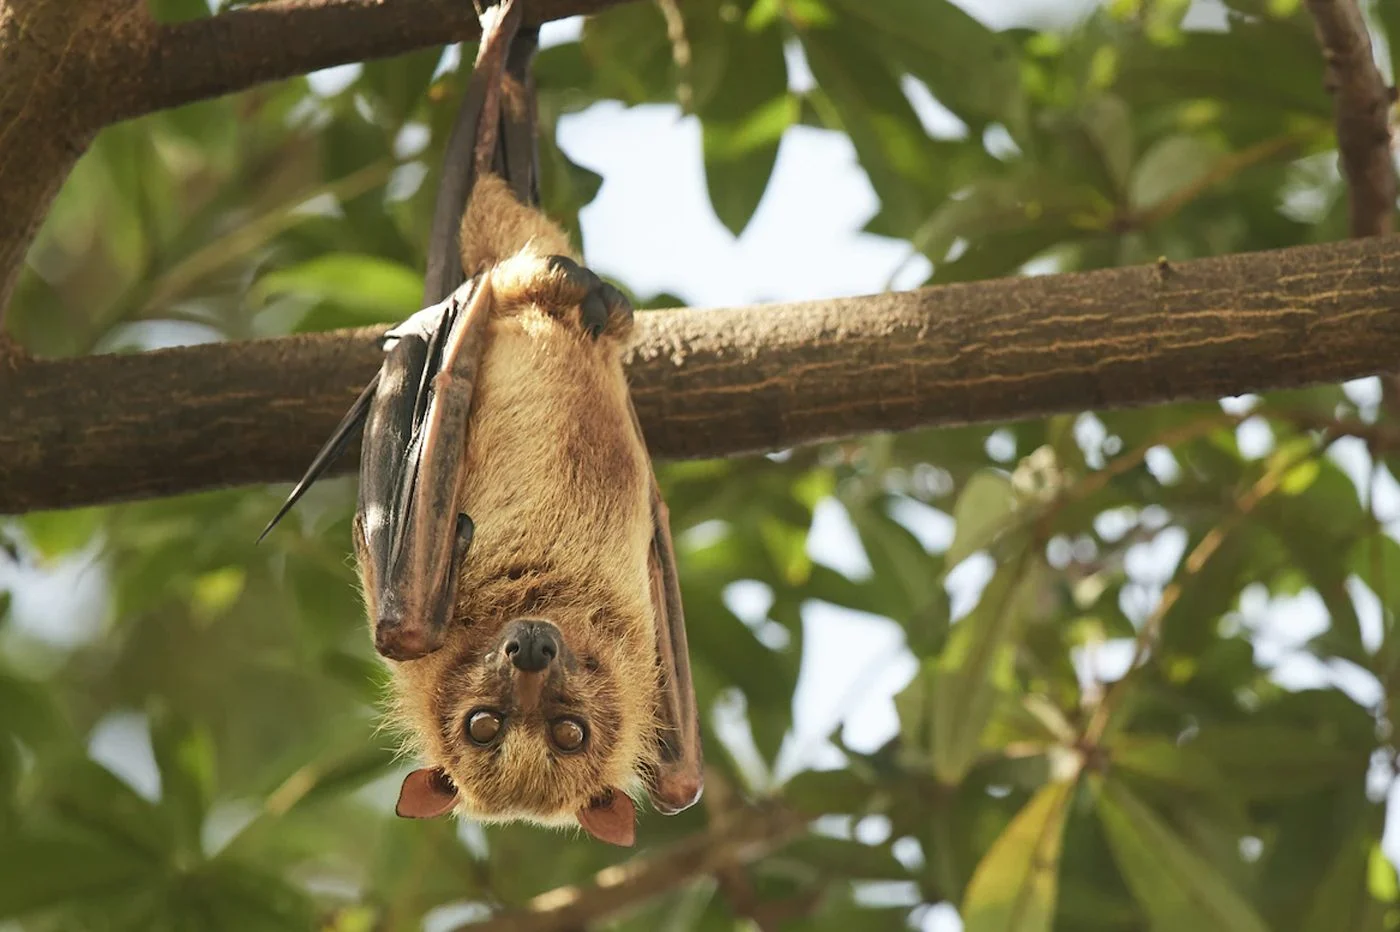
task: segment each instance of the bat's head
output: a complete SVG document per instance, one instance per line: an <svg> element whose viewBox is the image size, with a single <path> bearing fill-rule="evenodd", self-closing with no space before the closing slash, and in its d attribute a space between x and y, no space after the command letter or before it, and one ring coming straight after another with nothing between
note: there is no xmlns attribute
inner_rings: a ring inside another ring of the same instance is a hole
<svg viewBox="0 0 1400 932"><path fill-rule="evenodd" d="M523 819L549 825L578 825L599 840L624 845L633 843L635 812L630 793L646 787L658 755L657 693L659 672L648 618L639 623L608 619L596 608L540 612L551 617L518 617L494 628L489 624L455 625L444 649L421 659L395 665L401 711L419 734L423 754L433 765L412 772L403 783L397 809L399 816L430 817L453 811L484 821Z"/></svg>

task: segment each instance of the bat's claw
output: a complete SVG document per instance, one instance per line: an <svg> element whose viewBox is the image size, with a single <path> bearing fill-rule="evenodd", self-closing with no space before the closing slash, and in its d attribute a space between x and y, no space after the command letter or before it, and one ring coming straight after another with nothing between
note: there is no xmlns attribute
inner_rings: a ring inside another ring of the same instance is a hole
<svg viewBox="0 0 1400 932"><path fill-rule="evenodd" d="M563 284L568 288L582 293L578 301L580 313L580 327L595 340L601 336L612 319L617 318L630 325L633 315L633 308L624 294L614 286L601 280L596 274L567 256L553 255L544 259L551 273L563 280Z"/></svg>

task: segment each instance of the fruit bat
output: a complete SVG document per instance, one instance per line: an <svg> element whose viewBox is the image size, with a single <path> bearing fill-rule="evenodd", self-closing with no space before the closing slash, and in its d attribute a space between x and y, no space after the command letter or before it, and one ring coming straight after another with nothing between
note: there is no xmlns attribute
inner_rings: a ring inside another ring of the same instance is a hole
<svg viewBox="0 0 1400 932"><path fill-rule="evenodd" d="M634 794L646 793L661 813L677 813L698 801L702 788L699 727L667 510L658 489L621 365L622 348L632 329L632 309L622 294L579 264L563 231L540 211L531 64L539 31L521 28L518 0L508 0L483 12L483 40L446 153L434 216L423 309L385 334L383 364L269 525L270 529L363 427L359 497L352 531L357 565L377 649L393 672L392 712L425 765L405 778L396 809L401 817L432 817L452 811L484 821L528 820L547 825L578 825L599 840L630 846L635 834Z"/></svg>

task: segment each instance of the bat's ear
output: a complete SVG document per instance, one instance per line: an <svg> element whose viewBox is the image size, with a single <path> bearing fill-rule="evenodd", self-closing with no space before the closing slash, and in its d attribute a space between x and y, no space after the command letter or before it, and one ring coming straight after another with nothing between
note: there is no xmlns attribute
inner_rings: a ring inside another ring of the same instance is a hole
<svg viewBox="0 0 1400 932"><path fill-rule="evenodd" d="M603 796L596 798L576 813L581 827L597 840L624 847L631 847L635 841L635 807L629 796L614 787Z"/></svg>
<svg viewBox="0 0 1400 932"><path fill-rule="evenodd" d="M433 818L449 812L457 803L457 791L449 776L440 768L422 768L412 772L404 778L395 812L400 817L420 819Z"/></svg>

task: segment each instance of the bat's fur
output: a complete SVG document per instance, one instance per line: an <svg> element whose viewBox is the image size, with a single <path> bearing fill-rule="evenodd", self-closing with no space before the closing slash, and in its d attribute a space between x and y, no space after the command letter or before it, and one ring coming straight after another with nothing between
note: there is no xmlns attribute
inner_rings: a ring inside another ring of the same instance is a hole
<svg viewBox="0 0 1400 932"><path fill-rule="evenodd" d="M476 520L475 537L461 574L454 615L443 648L418 660L391 662L395 717L411 735L411 747L429 767L443 768L458 788L457 812L482 820L526 819L544 824L575 824L575 812L609 788L636 795L656 762L659 678L649 557L652 538L650 458L632 423L620 354L631 327L630 317L614 313L596 341L580 325L581 286L546 262L545 256L573 254L565 234L541 212L519 203L501 178L484 174L474 187L461 227L462 263L468 276L486 271L495 302L468 426L467 466L457 501ZM468 741L463 724L474 709L510 707L510 676L500 657L503 628L520 618L548 619L558 627L564 642L559 674L547 685L538 711L508 722L503 742L485 750ZM591 735L582 753L567 755L555 751L547 738L549 720L563 713L582 719ZM362 534L355 534L363 574L367 562Z"/></svg>

